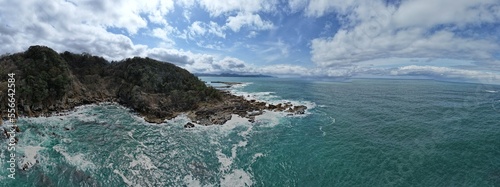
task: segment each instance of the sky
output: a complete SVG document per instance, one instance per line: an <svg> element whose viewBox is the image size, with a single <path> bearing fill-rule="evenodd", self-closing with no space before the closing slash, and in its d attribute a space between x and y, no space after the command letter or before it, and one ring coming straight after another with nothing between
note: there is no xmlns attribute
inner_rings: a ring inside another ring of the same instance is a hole
<svg viewBox="0 0 500 187"><path fill-rule="evenodd" d="M107 0L53 0L49 1L33 0L12 1L0 0L0 54L22 52L32 45L45 45L59 52L88 53L104 57L109 60L119 60L136 56L147 57L173 63L194 73L229 73L328 78L372 77L413 77L493 83L500 83L500 0L281 0Z"/></svg>

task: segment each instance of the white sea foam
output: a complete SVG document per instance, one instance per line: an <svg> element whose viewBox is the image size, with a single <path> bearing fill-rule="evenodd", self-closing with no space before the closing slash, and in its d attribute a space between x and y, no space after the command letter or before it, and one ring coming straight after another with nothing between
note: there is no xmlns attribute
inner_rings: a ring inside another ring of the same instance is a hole
<svg viewBox="0 0 500 187"><path fill-rule="evenodd" d="M251 164L252 164L256 162L258 158L265 157L265 154L261 153L255 153L252 158Z"/></svg>
<svg viewBox="0 0 500 187"><path fill-rule="evenodd" d="M230 132L239 126L249 126L251 125L251 121L250 123L247 118L242 117L238 116L240 115L232 114L231 119L227 121L222 125L211 125L207 126L199 125L193 122L198 128L194 128L197 130L214 130L218 133L222 134L226 134L229 132Z"/></svg>
<svg viewBox="0 0 500 187"><path fill-rule="evenodd" d="M81 153L80 153L73 155L67 153L65 148L59 145L55 145L57 146L53 146L53 149L63 155L66 161L70 164L82 170L92 170L96 168L96 166L91 162L86 160L85 155Z"/></svg>
<svg viewBox="0 0 500 187"><path fill-rule="evenodd" d="M223 187L238 187L251 186L253 185L252 176L248 173L240 169L235 169L233 172L228 174L224 176L220 179L220 185Z"/></svg>
<svg viewBox="0 0 500 187"><path fill-rule="evenodd" d="M494 90L485 90L485 92L492 93L498 93L498 91Z"/></svg>
<svg viewBox="0 0 500 187"><path fill-rule="evenodd" d="M241 82L241 84L236 84L232 86L231 85L231 89L240 89L249 85L253 84L253 82Z"/></svg>
<svg viewBox="0 0 500 187"><path fill-rule="evenodd" d="M189 187L200 187L202 186L200 181L196 179L192 176L190 175L186 175L183 180L184 184Z"/></svg>
<svg viewBox="0 0 500 187"><path fill-rule="evenodd" d="M227 155L223 153L222 149L217 150L215 153L220 165L219 171L222 173L222 177L220 179L220 186L251 186L253 183L251 174L247 172L240 168L234 168L234 161L237 157L239 148L247 146L249 137L253 129L252 123L248 122L248 119L241 117L237 115L233 114L231 120L227 121L223 126L215 125L199 128L202 129L214 129L218 133L227 135L231 132L237 127L246 127L246 129L238 133L239 136L243 138L243 139L232 145L230 155ZM189 184L193 184L198 185L195 180L188 180ZM212 144L219 145L221 144L217 140L213 140ZM185 183L188 184L186 181L185 179Z"/></svg>
<svg viewBox="0 0 500 187"><path fill-rule="evenodd" d="M255 117L255 122L265 127L273 127L280 124L280 120L284 117L286 116L286 114L282 112L268 111L264 111L264 113L260 115Z"/></svg>
<svg viewBox="0 0 500 187"><path fill-rule="evenodd" d="M229 157L224 154L223 154L221 150L217 150L216 153L218 160L221 165L220 169L218 169L222 172L225 172L229 170L233 162L233 158Z"/></svg>
<svg viewBox="0 0 500 187"><path fill-rule="evenodd" d="M316 103L308 101L299 101L282 99L273 92L246 92L242 91L239 89L234 88L230 90L230 92L235 95L244 97L247 100L253 100L266 103L275 105L280 104L288 103L294 105L292 106L296 106L303 105L307 107L305 114L305 115L309 115L310 114L310 110L316 107ZM305 116L303 115L292 115L296 117L299 116Z"/></svg>
<svg viewBox="0 0 500 187"><path fill-rule="evenodd" d="M21 169L26 168L24 169L28 169L35 165L37 162L38 155L38 151L39 151L45 148L38 146L23 146L25 147L20 147L21 150L24 151L24 156L20 159L20 163L19 168Z"/></svg>
<svg viewBox="0 0 500 187"><path fill-rule="evenodd" d="M129 168L133 168L139 165L141 167L148 170L153 169L157 169L157 168L149 157L143 154L140 154L136 156L134 160L132 160L129 164Z"/></svg>
<svg viewBox="0 0 500 187"><path fill-rule="evenodd" d="M124 176L123 173L122 173L119 171L115 169L116 170L113 170L114 173L120 176L125 183L129 186L133 186L138 187L139 185L134 184L134 183Z"/></svg>

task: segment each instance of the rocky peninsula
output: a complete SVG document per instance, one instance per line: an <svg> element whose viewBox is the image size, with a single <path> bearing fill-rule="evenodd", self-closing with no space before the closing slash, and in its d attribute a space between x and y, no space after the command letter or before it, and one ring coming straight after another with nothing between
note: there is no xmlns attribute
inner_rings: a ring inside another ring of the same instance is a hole
<svg viewBox="0 0 500 187"><path fill-rule="evenodd" d="M70 110L77 106L81 105L104 102L116 102L135 111L147 121L153 123L162 123L166 119L171 119L182 113L186 113L193 122L202 125L220 125L231 119L232 113L247 118L251 121L265 110L281 111L290 113L290 115L303 114L307 108L303 106L294 106L289 103L274 105L252 100L247 100L243 97L233 95L228 92L208 86L197 77L186 70L167 62L162 62L149 58L136 57L110 62L101 57L85 54L77 54L69 52L58 53L46 46L31 46L27 51L10 55L3 55L0 59L0 108L0 115L3 119L7 119L7 74L15 72L16 84L16 93L17 115L32 117L47 116ZM186 127L190 127L194 124L186 124ZM225 84L229 86L237 83Z"/></svg>

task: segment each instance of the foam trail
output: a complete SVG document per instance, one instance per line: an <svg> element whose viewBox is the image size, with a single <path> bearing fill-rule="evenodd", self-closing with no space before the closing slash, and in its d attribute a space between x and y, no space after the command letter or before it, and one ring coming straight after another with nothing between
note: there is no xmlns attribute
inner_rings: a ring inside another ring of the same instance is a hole
<svg viewBox="0 0 500 187"><path fill-rule="evenodd" d="M322 133L322 136L325 136L326 134L326 132L322 130L322 126L320 126L319 129Z"/></svg>
<svg viewBox="0 0 500 187"><path fill-rule="evenodd" d="M139 185L137 185L132 182L125 177L122 173L115 169L116 170L113 170L114 173L120 176L125 183L129 186L132 186L139 187Z"/></svg>
<svg viewBox="0 0 500 187"><path fill-rule="evenodd" d="M81 153L79 153L73 156L66 152L66 149L60 146L61 145L57 145L53 147L53 149L60 153L62 155L63 155L67 162L74 166L78 167L79 169L84 170L94 169L95 167L95 165L91 162L84 159L86 157Z"/></svg>

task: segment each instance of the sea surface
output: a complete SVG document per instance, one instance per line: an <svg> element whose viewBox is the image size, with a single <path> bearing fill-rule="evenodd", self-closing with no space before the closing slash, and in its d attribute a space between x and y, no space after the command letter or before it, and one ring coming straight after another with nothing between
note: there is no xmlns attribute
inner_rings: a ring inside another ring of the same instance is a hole
<svg viewBox="0 0 500 187"><path fill-rule="evenodd" d="M500 186L500 86L481 84L455 83L424 80L355 79L345 82L279 78L237 78L201 77L205 81L228 81L245 83L231 88L231 92L245 97L274 103L287 102L305 105L309 108L303 116L287 116L283 113L266 112L252 123L235 115L227 124L220 126L197 126L189 130L182 127L189 120L183 115L162 124L149 124L128 109L112 103L82 106L62 116L31 118L20 118L18 124L23 132L17 134L19 141L16 147L17 168L14 180L9 178L7 140L2 140L1 151L0 186L104 186L287 186ZM18 168L27 163L31 163L29 169L23 170Z"/></svg>

